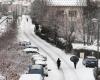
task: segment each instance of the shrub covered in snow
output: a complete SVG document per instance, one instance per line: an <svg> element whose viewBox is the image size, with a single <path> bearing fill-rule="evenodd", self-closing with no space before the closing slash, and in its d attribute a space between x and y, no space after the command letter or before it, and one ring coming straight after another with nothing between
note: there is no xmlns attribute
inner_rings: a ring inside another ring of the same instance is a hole
<svg viewBox="0 0 100 80"><path fill-rule="evenodd" d="M98 67L94 68L93 73L96 80L100 80L100 68L97 69L97 68Z"/></svg>

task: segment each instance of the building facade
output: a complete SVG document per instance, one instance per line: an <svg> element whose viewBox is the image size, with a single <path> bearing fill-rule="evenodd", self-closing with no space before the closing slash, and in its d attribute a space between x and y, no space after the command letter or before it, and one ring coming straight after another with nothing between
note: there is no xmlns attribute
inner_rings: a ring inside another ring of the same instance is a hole
<svg viewBox="0 0 100 80"><path fill-rule="evenodd" d="M70 34L72 28L73 34L74 36L75 34L76 40L83 40L83 7L87 6L86 1L87 0L79 0L81 1L77 0L57 0L59 1L53 0L49 0L49 4L48 8L49 6L47 17L48 19L53 16L53 18L56 18L56 22L53 23L57 23L58 27L57 29L58 33L59 38L60 37L64 37L68 35L66 33L69 31Z"/></svg>

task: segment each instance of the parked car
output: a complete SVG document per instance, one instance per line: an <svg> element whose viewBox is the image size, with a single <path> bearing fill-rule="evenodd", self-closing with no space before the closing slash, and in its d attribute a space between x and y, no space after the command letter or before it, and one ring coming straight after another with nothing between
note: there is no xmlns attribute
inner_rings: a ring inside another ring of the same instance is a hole
<svg viewBox="0 0 100 80"><path fill-rule="evenodd" d="M35 64L40 65L42 65L44 67L48 66L47 65L46 61L41 60L37 60L36 59Z"/></svg>
<svg viewBox="0 0 100 80"><path fill-rule="evenodd" d="M41 74L41 75L44 79L45 75L47 78L48 74L48 72L47 74L48 69L43 67L42 65L32 65L29 67L29 71L28 74Z"/></svg>
<svg viewBox="0 0 100 80"><path fill-rule="evenodd" d="M6 80L6 78L4 76L0 75L0 80Z"/></svg>
<svg viewBox="0 0 100 80"><path fill-rule="evenodd" d="M34 48L25 48L23 51L23 52L28 53L39 54L38 51L39 53L38 49Z"/></svg>
<svg viewBox="0 0 100 80"><path fill-rule="evenodd" d="M82 61L83 65L85 65L87 67L97 67L98 63L97 59L95 57L91 56L87 56L84 60L83 58L83 63Z"/></svg>
<svg viewBox="0 0 100 80"><path fill-rule="evenodd" d="M36 54L32 56L32 60L38 60L47 61L47 57L43 55L39 54Z"/></svg>
<svg viewBox="0 0 100 80"><path fill-rule="evenodd" d="M30 48L37 49L38 52L39 50L39 48L31 45L28 45L23 48L25 49L26 48Z"/></svg>
<svg viewBox="0 0 100 80"><path fill-rule="evenodd" d="M31 45L31 42L29 41L23 41L19 42L19 44L20 46L24 46Z"/></svg>
<svg viewBox="0 0 100 80"><path fill-rule="evenodd" d="M25 74L21 75L22 76L18 79L21 80L44 80L42 76L39 74Z"/></svg>

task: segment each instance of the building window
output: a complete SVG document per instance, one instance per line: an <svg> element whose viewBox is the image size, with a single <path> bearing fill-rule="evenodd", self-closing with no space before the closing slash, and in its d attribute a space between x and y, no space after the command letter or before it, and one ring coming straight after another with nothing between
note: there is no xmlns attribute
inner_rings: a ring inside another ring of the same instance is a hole
<svg viewBox="0 0 100 80"><path fill-rule="evenodd" d="M58 10L56 14L56 15L60 16L58 15L63 15L64 14L64 10Z"/></svg>
<svg viewBox="0 0 100 80"><path fill-rule="evenodd" d="M77 17L77 11L75 10L71 11L69 11L69 17Z"/></svg>

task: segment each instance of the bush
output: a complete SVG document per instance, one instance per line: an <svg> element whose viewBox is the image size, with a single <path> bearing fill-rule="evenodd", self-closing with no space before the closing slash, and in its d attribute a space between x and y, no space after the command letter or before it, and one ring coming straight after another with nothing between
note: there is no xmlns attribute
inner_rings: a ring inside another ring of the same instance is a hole
<svg viewBox="0 0 100 80"><path fill-rule="evenodd" d="M59 36L58 38L57 36L55 41L54 37L55 38L53 33L52 30L49 29L45 27L42 27L41 30L41 32L37 30L35 32L38 36L50 43L56 45L58 48L65 49L66 45L64 41L60 40Z"/></svg>

